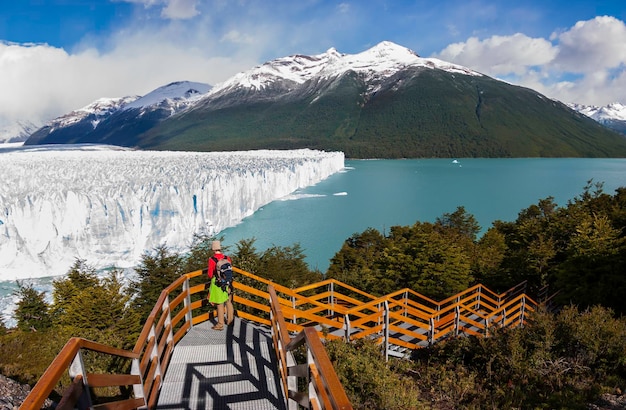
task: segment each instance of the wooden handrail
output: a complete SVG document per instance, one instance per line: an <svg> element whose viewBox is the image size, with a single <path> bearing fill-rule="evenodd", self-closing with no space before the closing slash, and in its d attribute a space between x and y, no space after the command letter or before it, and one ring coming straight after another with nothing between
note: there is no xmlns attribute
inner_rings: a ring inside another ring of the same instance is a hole
<svg viewBox="0 0 626 410"><path fill-rule="evenodd" d="M325 409L350 410L352 406L342 386L316 330L312 328L306 328L291 339L286 329L287 325L282 312L282 307L278 300L274 287L270 285L268 289L273 317L272 321L273 339L279 341L278 351L280 371L284 390L288 397L307 408L315 407L313 403L322 403ZM290 368L295 368L299 366L294 362L287 361L287 354L304 344L307 350L309 359L307 365L309 369L308 373L301 376L307 379L308 394L303 394L297 390L298 383L289 383Z"/></svg>
<svg viewBox="0 0 626 410"><path fill-rule="evenodd" d="M72 363L82 348L84 349L109 355L136 360L139 356L133 352L115 348L95 342L80 338L72 337L66 344L48 367L38 382L33 388L20 407L22 409L40 409L43 404Z"/></svg>

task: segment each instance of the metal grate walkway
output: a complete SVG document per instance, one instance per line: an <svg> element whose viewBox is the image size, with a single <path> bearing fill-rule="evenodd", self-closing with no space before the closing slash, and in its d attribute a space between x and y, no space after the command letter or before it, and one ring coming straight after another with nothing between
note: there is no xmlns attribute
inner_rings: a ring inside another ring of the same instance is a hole
<svg viewBox="0 0 626 410"><path fill-rule="evenodd" d="M285 409L285 401L277 368L271 336L267 330L244 320L236 318L233 325L221 331L211 330L215 322L207 321L193 327L182 339L175 348L166 373L157 404L157 409L184 409L195 410L216 409L249 410L266 409Z"/></svg>

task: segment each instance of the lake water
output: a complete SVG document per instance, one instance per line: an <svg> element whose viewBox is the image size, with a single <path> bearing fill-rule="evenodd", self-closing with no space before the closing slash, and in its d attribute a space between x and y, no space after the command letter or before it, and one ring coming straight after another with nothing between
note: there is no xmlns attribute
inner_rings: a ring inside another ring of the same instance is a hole
<svg viewBox="0 0 626 410"><path fill-rule="evenodd" d="M521 210L549 196L554 197L557 205L566 205L568 201L581 194L588 180L604 183L604 191L612 195L615 189L626 185L626 159L459 159L456 163L451 159L421 159L417 160L347 160L345 170L316 185L302 190L286 198L267 205L238 225L223 232L224 244L234 250L237 240L255 237L257 250L262 251L271 246L289 246L300 242L310 267L325 272L329 265L329 261L341 247L345 239L370 227L385 233L394 225L413 225L416 221L433 222L438 217L455 211L458 206L462 206L477 219L484 232L495 220L514 221ZM15 287L15 282L0 282L0 311L7 315L15 301L10 296ZM51 278L34 279L35 288L41 291L50 289Z"/></svg>
<svg viewBox="0 0 626 410"><path fill-rule="evenodd" d="M263 250L273 245L290 246L297 242L302 246L309 266L325 272L329 265L329 261L341 247L345 239L370 227L386 233L394 225L413 225L416 221L433 222L438 217L455 211L458 206L462 206L477 219L484 232L495 220L514 221L521 210L549 196L554 197L557 205L566 205L568 201L581 194L588 180L604 183L604 192L613 194L615 189L626 184L626 159L458 159L382 160L346 160L346 170L283 200L273 202L260 210L237 226L223 231L225 245L232 245L241 239L255 237L257 250Z"/></svg>

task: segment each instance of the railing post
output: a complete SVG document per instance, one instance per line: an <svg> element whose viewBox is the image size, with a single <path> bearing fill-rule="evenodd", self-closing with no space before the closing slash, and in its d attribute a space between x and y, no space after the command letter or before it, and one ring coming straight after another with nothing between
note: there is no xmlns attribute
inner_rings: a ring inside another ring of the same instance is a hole
<svg viewBox="0 0 626 410"><path fill-rule="evenodd" d="M332 308L328 310L328 314L333 316L332 317L334 318L335 312L334 293L334 284L332 281L329 285L329 290L328 305Z"/></svg>
<svg viewBox="0 0 626 410"><path fill-rule="evenodd" d="M409 295L408 291L405 291L404 294L404 315L405 317L408 316L408 299Z"/></svg>
<svg viewBox="0 0 626 410"><path fill-rule="evenodd" d="M186 312L185 315L185 321L189 323L190 326L188 332L193 326L193 320L191 306L190 282L190 281L187 277L183 285L183 291L185 292L186 296L184 300L184 307Z"/></svg>
<svg viewBox="0 0 626 410"><path fill-rule="evenodd" d="M478 291L477 302L475 306L475 310L479 310L481 305L481 296L482 286L481 284L478 288Z"/></svg>
<svg viewBox="0 0 626 410"><path fill-rule="evenodd" d="M521 301L520 314L520 325L522 328L524 324L525 306L525 295L522 295Z"/></svg>
<svg viewBox="0 0 626 410"><path fill-rule="evenodd" d="M309 347L308 343L305 344L307 353L307 365L306 380L308 388L308 401L309 405L312 403L316 402L321 404L322 402L317 395L317 391L315 387L313 378L311 376L311 369L315 364L314 358Z"/></svg>
<svg viewBox="0 0 626 410"><path fill-rule="evenodd" d="M143 388L144 384L144 378L142 373L140 369L140 363L139 359L132 359L131 368L131 375L135 375L139 376L140 380L140 384L138 386L137 384L133 385L133 391L135 398L143 398L146 403L146 405L139 408L141 410L147 409L147 399L147 395Z"/></svg>
<svg viewBox="0 0 626 410"><path fill-rule="evenodd" d="M484 323L484 337L488 337L489 335L489 319L486 317L485 316Z"/></svg>
<svg viewBox="0 0 626 410"><path fill-rule="evenodd" d="M350 342L351 333L351 329L350 320L349 314L345 314L344 317L344 328L345 340L346 342Z"/></svg>
<svg viewBox="0 0 626 410"><path fill-rule="evenodd" d="M384 303L384 338L384 342L383 344L385 352L385 361L388 361L389 351L389 305L387 300L385 300Z"/></svg>
<svg viewBox="0 0 626 410"><path fill-rule="evenodd" d="M295 296L291 295L292 309L294 310L295 313L296 306L296 303ZM296 324L297 321L296 314L294 313L292 316L291 320L292 324Z"/></svg>
<svg viewBox="0 0 626 410"><path fill-rule="evenodd" d="M153 380L151 380L151 384L156 377L161 375L161 359L158 351L158 347L156 331L154 323L153 323L150 330L148 338L154 338L154 341L151 354L151 360L155 361L157 365Z"/></svg>
<svg viewBox="0 0 626 410"><path fill-rule="evenodd" d="M166 319L164 323L165 328L166 327L170 326L170 329L167 335L166 334L167 340L167 344L171 343L173 340L173 330L174 330L171 326L172 322L171 311L169 303L169 294L165 299L162 307L162 311L167 313Z"/></svg>
<svg viewBox="0 0 626 410"><path fill-rule="evenodd" d="M428 339L429 345L432 345L434 342L435 325L435 321L434 317L431 316L429 320L429 324L430 328L429 330Z"/></svg>
<svg viewBox="0 0 626 410"><path fill-rule="evenodd" d="M456 301L455 313L454 326L454 335L458 337L459 332L460 318L460 309L459 305L460 301L460 296L457 296Z"/></svg>
<svg viewBox="0 0 626 410"><path fill-rule="evenodd" d="M90 394L90 392L83 359L82 356L82 349L79 349L70 366L68 370L69 375L72 380L77 376L82 376L82 380L83 386L82 392L78 400L77 407L80 408L90 408L92 405L92 400Z"/></svg>
<svg viewBox="0 0 626 410"><path fill-rule="evenodd" d="M502 311L501 326L501 328L504 328L506 321L506 309L505 307Z"/></svg>

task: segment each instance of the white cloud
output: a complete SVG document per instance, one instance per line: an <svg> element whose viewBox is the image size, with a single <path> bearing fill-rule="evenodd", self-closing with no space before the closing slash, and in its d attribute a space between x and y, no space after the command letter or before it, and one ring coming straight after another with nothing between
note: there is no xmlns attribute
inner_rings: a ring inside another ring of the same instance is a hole
<svg viewBox="0 0 626 410"><path fill-rule="evenodd" d="M234 29L227 32L221 39L221 41L225 41L234 43L243 44L254 44L254 39L250 36L245 34L237 30Z"/></svg>
<svg viewBox="0 0 626 410"><path fill-rule="evenodd" d="M197 8L198 0L114 0L112 1L126 2L136 4L141 4L147 8L159 6L163 7L161 11L161 17L166 19L181 20L193 18L199 14Z"/></svg>
<svg viewBox="0 0 626 410"><path fill-rule="evenodd" d="M196 16L200 13L196 8L196 0L170 0L162 11L161 16L165 18L174 19L189 19Z"/></svg>
<svg viewBox="0 0 626 410"><path fill-rule="evenodd" d="M339 13L349 13L351 8L349 3L341 3L337 5L337 9Z"/></svg>
<svg viewBox="0 0 626 410"><path fill-rule="evenodd" d="M559 53L553 65L561 70L580 73L590 73L600 69L618 67L626 62L626 25L621 21L613 17L604 16L585 21L579 21L569 30L560 34L554 34L550 37L558 43Z"/></svg>
<svg viewBox="0 0 626 410"><path fill-rule="evenodd" d="M493 75L520 74L525 72L531 67L548 63L554 59L557 51L549 41L539 38L531 38L519 32L511 36L493 36L483 41L471 36L466 42L452 44L437 54L438 58L467 66L473 69Z"/></svg>
<svg viewBox="0 0 626 410"><path fill-rule="evenodd" d="M111 52L103 54L90 47L72 55L62 49L44 45L32 45L0 44L0 90L0 127L21 120L41 123L84 106L101 97L118 97L130 95L143 95L158 87L173 81L186 80L215 84L225 80L232 74L249 68L257 63L254 58L224 57L196 47L182 48L175 43L156 38L149 42L145 40L144 35L137 34L133 37L127 37L123 43L119 43Z"/></svg>
<svg viewBox="0 0 626 410"><path fill-rule="evenodd" d="M509 36L492 36L482 40L476 37L470 37L464 42L451 44L435 55L441 59L461 64L494 77L499 78L534 89L551 97L566 102L601 105L617 101L626 101L626 25L616 18L604 16L585 21L580 21L566 31L551 34L550 39L528 37L520 32Z"/></svg>

